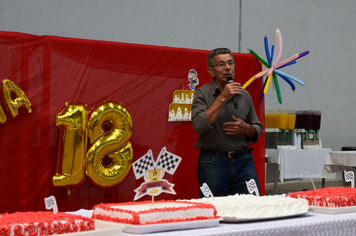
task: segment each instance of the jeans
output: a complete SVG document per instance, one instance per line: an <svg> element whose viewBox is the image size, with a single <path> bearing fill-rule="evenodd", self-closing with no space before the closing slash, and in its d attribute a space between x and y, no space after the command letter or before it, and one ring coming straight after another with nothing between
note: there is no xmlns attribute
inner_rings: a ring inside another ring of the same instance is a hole
<svg viewBox="0 0 356 236"><path fill-rule="evenodd" d="M197 176L200 187L206 182L214 196L223 196L239 194L249 194L245 181L248 181L254 179L259 190L257 175L253 160L252 153L245 153L239 156L231 158L219 155L218 152L215 154L205 150L201 149L199 156L199 161L197 169ZM199 196L200 198L204 197L203 193L199 190Z"/></svg>

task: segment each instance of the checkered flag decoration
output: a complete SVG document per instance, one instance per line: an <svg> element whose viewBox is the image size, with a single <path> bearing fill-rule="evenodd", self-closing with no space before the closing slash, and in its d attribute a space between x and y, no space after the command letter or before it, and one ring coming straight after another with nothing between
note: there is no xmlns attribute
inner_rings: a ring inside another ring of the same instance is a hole
<svg viewBox="0 0 356 236"><path fill-rule="evenodd" d="M58 211L58 209L55 197L54 196L50 196L50 197L44 199L45 203L45 206L47 210L53 209L53 213L57 213Z"/></svg>
<svg viewBox="0 0 356 236"><path fill-rule="evenodd" d="M156 168L158 168L158 167L163 169L170 174L173 175L176 170L182 159L182 158L174 154L167 151L165 147L163 147L160 153L156 163Z"/></svg>
<svg viewBox="0 0 356 236"><path fill-rule="evenodd" d="M351 187L354 188L354 172L352 171L345 171L344 169L344 175L345 181L350 182L351 182Z"/></svg>
<svg viewBox="0 0 356 236"><path fill-rule="evenodd" d="M245 180L247 188L250 194L252 194L254 191L256 194L256 196L260 196L259 193L259 189L258 191L257 185L254 179L250 179L252 180L246 181Z"/></svg>
<svg viewBox="0 0 356 236"><path fill-rule="evenodd" d="M213 194L210 189L208 185L205 183L204 182L201 188L200 186L200 188L202 192L206 198L213 197L211 198L215 201Z"/></svg>
<svg viewBox="0 0 356 236"><path fill-rule="evenodd" d="M136 179L138 179L144 176L145 172L150 169L154 169L155 165L153 157L152 152L150 149L146 154L134 162L132 166Z"/></svg>

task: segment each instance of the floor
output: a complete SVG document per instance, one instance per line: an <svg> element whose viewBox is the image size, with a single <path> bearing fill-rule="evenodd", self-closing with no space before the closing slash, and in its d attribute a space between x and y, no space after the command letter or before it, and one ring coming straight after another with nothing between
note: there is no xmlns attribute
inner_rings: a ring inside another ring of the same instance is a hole
<svg viewBox="0 0 356 236"><path fill-rule="evenodd" d="M312 190L313 188L313 183L311 182L288 182L280 183L281 182L277 183L277 195L284 194L286 194L292 192L307 190ZM325 183L325 187L340 186L346 187L350 187L352 183L341 180L337 180L335 181L326 181ZM272 183L268 183L265 185L266 191L266 195L275 195L274 190L274 184ZM315 187L316 189L321 188L322 188L322 182L314 182Z"/></svg>

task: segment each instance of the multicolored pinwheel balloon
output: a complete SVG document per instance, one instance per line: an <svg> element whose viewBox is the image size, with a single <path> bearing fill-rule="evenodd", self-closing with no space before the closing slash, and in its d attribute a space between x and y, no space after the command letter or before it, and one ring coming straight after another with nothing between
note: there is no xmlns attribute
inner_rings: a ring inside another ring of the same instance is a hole
<svg viewBox="0 0 356 236"><path fill-rule="evenodd" d="M266 35L264 39L266 56L268 61L265 61L262 57L252 50L248 49L250 53L256 57L267 69L260 72L255 75L244 84L242 88L244 89L254 81L254 80L267 75L267 78L264 83L263 90L261 93L261 100L263 95L267 93L269 85L273 76L275 86L279 103L282 103L282 99L278 80L276 75L278 75L289 84L293 91L295 90L295 86L292 81L296 82L303 86L306 84L304 82L292 76L279 70L282 68L296 63L296 60L310 53L309 51L305 51L299 54L296 54L283 61L280 62L280 57L281 59L283 45L282 41L282 37L279 29L276 29L275 38L275 47L273 44L271 48L271 53L270 53L268 44L268 40ZM276 52L276 57L273 56L275 50Z"/></svg>

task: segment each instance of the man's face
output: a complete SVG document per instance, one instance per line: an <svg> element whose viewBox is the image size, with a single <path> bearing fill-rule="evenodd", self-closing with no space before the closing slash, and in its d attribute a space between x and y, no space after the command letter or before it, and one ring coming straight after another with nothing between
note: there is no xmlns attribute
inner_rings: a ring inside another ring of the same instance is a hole
<svg viewBox="0 0 356 236"><path fill-rule="evenodd" d="M235 72L235 64L233 59L230 54L220 54L218 55L217 55L213 58L214 62L214 66L212 67L208 67L208 71L212 77L213 76L216 79L217 83L221 83L225 84L226 82L226 78L232 76L230 77L234 78Z"/></svg>

